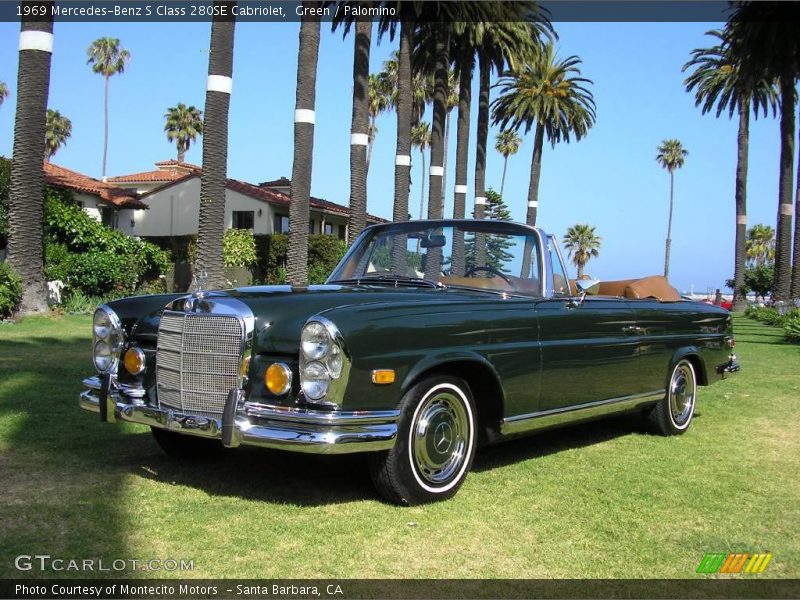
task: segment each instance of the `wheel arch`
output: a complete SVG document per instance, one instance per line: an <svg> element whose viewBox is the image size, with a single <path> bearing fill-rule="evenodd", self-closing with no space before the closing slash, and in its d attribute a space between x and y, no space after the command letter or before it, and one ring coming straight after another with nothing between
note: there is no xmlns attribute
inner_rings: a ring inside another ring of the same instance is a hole
<svg viewBox="0 0 800 600"><path fill-rule="evenodd" d="M697 346L681 347L674 353L666 376L668 381L671 374L676 365L682 360L685 359L691 363L695 371L697 385L701 386L705 386L709 385L705 361L702 357L700 349Z"/></svg>
<svg viewBox="0 0 800 600"><path fill-rule="evenodd" d="M422 361L409 372L402 385L402 393L404 394L420 381L426 378L439 375L457 377L467 382L476 405L477 415L478 443L484 445L498 439L500 435L500 426L504 415L505 397L500 378L493 366L484 358L479 355L465 354L456 356L434 357Z"/></svg>

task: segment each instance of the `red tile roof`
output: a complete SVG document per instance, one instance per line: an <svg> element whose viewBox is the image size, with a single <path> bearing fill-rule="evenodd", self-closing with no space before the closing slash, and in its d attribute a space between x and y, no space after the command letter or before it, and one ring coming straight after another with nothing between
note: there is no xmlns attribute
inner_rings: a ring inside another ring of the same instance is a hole
<svg viewBox="0 0 800 600"><path fill-rule="evenodd" d="M290 185L290 181L284 177L270 182L262 183L257 186L246 182L230 178L226 179L226 188L261 201L284 206L288 208L291 202L290 197L286 194L271 188L276 187L284 187ZM347 217L350 212L349 208L336 203L315 197L311 197L309 201L310 208ZM182 174L178 177L142 194L143 198L194 177L199 177L202 173L202 169L193 165L194 170ZM389 221L382 218L367 214L369 221L376 223L384 223ZM166 164L175 161L165 161L156 165Z"/></svg>
<svg viewBox="0 0 800 600"><path fill-rule="evenodd" d="M48 184L94 195L107 202L122 208L146 209L149 208L138 199L138 195L130 191L119 188L104 182L46 161L44 167L45 179Z"/></svg>
<svg viewBox="0 0 800 600"><path fill-rule="evenodd" d="M189 163L183 163L173 160L162 161L155 163L158 168L156 170L112 177L108 178L108 182L123 183L150 183L171 182L182 178L188 174L202 171L199 166Z"/></svg>

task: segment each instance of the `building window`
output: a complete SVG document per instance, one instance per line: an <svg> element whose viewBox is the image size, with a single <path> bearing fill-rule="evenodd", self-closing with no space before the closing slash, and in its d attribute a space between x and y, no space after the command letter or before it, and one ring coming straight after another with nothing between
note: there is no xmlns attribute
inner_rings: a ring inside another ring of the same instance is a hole
<svg viewBox="0 0 800 600"><path fill-rule="evenodd" d="M232 211L232 227L236 229L254 229L254 211Z"/></svg>
<svg viewBox="0 0 800 600"><path fill-rule="evenodd" d="M315 232L315 224L313 219L309 221L309 232L310 234L314 234Z"/></svg>
<svg viewBox="0 0 800 600"><path fill-rule="evenodd" d="M329 223L325 223L324 232L327 235L333 235L334 233L334 228L333 224Z"/></svg>
<svg viewBox="0 0 800 600"><path fill-rule="evenodd" d="M274 233L288 233L289 229L289 217L285 215L278 215L276 214L274 218L274 225L273 229Z"/></svg>
<svg viewBox="0 0 800 600"><path fill-rule="evenodd" d="M339 225L338 228L338 239L342 240L346 240L347 235L346 234L347 230L346 229L346 225Z"/></svg>
<svg viewBox="0 0 800 600"><path fill-rule="evenodd" d="M116 229L117 214L116 211L109 207L101 207L100 210L101 220L102 224L112 229Z"/></svg>

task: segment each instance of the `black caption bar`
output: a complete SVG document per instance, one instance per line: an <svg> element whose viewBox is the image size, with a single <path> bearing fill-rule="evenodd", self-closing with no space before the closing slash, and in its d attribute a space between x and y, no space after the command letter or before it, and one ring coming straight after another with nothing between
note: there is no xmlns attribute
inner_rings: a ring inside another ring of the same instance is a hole
<svg viewBox="0 0 800 600"><path fill-rule="evenodd" d="M474 598L478 599L569 598L690 598L794 599L800 597L800 579L711 579L699 577L695 579L649 580L636 579L606 580L279 580L69 580L0 580L0 598L46 600L47 599L72 600L92 598L160 600L170 598L201 598L225 600L252 600L268 598L297 600L381 598L392 599L453 599Z"/></svg>
<svg viewBox="0 0 800 600"><path fill-rule="evenodd" d="M187 22L208 21L215 16L240 21L280 22L298 21L303 13L302 2L293 0L239 0L235 6L215 5L213 0L167 0L150 2L146 0L62 0L50 5L33 1L3 0L0 4L0 21L18 21L24 16L44 16L41 11L48 11L56 21L73 22ZM553 22L725 22L731 6L723 0L543 0L539 5ZM382 6L366 8L335 1L320 9L320 20L331 21L337 17L370 17L374 20L397 17L397 7Z"/></svg>

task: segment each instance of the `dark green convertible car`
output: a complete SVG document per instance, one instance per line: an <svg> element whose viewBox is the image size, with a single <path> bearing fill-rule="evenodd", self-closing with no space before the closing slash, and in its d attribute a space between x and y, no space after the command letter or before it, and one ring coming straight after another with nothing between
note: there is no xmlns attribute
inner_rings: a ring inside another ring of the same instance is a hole
<svg viewBox="0 0 800 600"><path fill-rule="evenodd" d="M267 286L126 298L99 307L93 321L95 376L86 379L79 406L98 413L103 421L123 420L150 426L157 442L167 453L185 457L243 445L316 453L368 452L372 478L383 497L400 504L416 504L452 497L464 482L478 446L532 432L625 411L639 411L657 433L669 436L688 430L696 407L696 390L738 370L730 314L722 308L683 299L661 276L610 282L570 281L554 238L538 228L506 222L447 220L387 224L366 228L323 286Z"/></svg>

